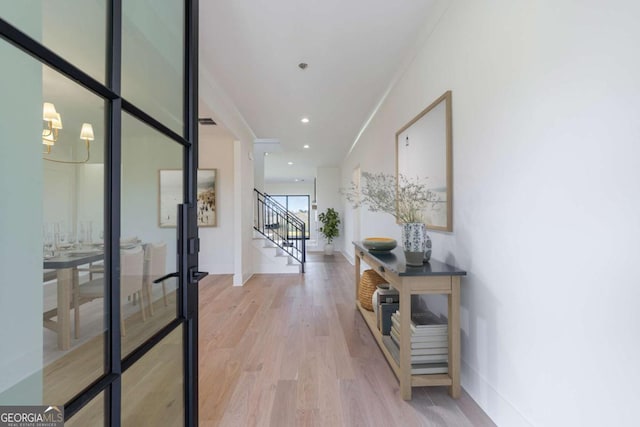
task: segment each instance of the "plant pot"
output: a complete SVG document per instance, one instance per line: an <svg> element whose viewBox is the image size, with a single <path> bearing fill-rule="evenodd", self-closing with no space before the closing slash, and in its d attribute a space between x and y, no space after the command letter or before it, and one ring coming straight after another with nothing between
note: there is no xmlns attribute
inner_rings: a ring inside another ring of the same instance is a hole
<svg viewBox="0 0 640 427"><path fill-rule="evenodd" d="M327 255L333 255L334 251L334 247L333 244L325 244L324 250L324 254Z"/></svg>
<svg viewBox="0 0 640 427"><path fill-rule="evenodd" d="M431 241L426 231L426 225L423 223L406 223L401 225L402 227L402 244L405 255L406 265L411 266L422 266L422 264L430 259L431 253Z"/></svg>

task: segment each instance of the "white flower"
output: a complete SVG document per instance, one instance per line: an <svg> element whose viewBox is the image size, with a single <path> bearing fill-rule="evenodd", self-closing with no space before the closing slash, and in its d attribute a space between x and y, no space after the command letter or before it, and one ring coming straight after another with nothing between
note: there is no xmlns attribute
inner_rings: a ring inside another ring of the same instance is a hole
<svg viewBox="0 0 640 427"><path fill-rule="evenodd" d="M426 185L418 179L410 179L400 174L397 180L395 176L381 173L362 172L363 184L358 193L358 186L352 182L348 189L341 189L341 192L353 207L367 206L371 212L384 212L392 215L401 223L416 223L423 222L422 213L429 203L434 204L441 202L440 197L435 193L427 189Z"/></svg>

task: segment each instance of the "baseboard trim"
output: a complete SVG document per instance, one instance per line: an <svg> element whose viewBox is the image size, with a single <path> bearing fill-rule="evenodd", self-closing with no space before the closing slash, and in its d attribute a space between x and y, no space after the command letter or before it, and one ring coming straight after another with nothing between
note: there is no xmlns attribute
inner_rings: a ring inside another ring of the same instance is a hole
<svg viewBox="0 0 640 427"><path fill-rule="evenodd" d="M233 277L233 286L243 286L253 275L253 273L249 273L242 275L234 274Z"/></svg>
<svg viewBox="0 0 640 427"><path fill-rule="evenodd" d="M532 427L535 425L530 421L511 403L505 398L474 369L462 359L461 364L461 385L469 395L496 425L519 427Z"/></svg>
<svg viewBox="0 0 640 427"><path fill-rule="evenodd" d="M355 266L355 257L352 252L348 252L348 253L343 252L343 255L347 260L350 264Z"/></svg>
<svg viewBox="0 0 640 427"><path fill-rule="evenodd" d="M233 274L234 270L234 264L210 264L205 262L199 264L199 269L209 272L209 274L214 275L220 275Z"/></svg>

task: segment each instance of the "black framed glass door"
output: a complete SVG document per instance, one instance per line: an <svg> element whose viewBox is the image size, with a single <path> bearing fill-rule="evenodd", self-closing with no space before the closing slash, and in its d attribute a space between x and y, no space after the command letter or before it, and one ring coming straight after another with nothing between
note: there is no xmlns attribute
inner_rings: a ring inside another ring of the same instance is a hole
<svg viewBox="0 0 640 427"><path fill-rule="evenodd" d="M305 224L305 239L309 241L310 235L310 197L307 195L271 195L272 198L299 219ZM301 238L298 231L291 229L287 231L288 239L292 240Z"/></svg>
<svg viewBox="0 0 640 427"><path fill-rule="evenodd" d="M47 405L64 407L65 425L197 425L197 315L198 245L195 213L197 154L197 0L152 2L142 6L136 2L70 0L38 3L6 2L0 5L0 57L3 63L0 108L0 143L3 149L0 195L4 203L1 223L0 263L7 276L0 283L0 329L3 343L14 342L0 351L0 405Z"/></svg>

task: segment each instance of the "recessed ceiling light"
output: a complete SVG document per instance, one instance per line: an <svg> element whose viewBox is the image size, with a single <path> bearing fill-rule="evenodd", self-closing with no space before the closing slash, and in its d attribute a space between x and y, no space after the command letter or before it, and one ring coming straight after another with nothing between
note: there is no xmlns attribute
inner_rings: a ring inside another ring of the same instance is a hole
<svg viewBox="0 0 640 427"><path fill-rule="evenodd" d="M307 144L306 144L302 147L306 149L310 148L311 147Z"/></svg>
<svg viewBox="0 0 640 427"><path fill-rule="evenodd" d="M289 160L288 165L293 165L294 163L290 161Z"/></svg>
<svg viewBox="0 0 640 427"><path fill-rule="evenodd" d="M296 179L293 180L296 182L298 182L300 180L296 178Z"/></svg>
<svg viewBox="0 0 640 427"><path fill-rule="evenodd" d="M266 152L265 151L264 156L268 156L269 154L270 153Z"/></svg>
<svg viewBox="0 0 640 427"><path fill-rule="evenodd" d="M309 121L310 121L308 117L303 117L301 120L301 122L307 124L305 123L309 123Z"/></svg>

